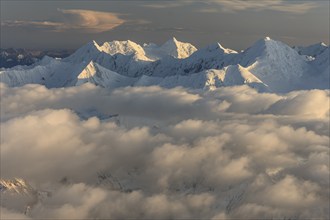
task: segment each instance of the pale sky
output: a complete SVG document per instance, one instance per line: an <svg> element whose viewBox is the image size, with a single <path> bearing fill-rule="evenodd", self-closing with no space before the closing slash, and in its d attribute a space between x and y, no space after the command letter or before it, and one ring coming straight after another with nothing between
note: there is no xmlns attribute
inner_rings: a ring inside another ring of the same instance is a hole
<svg viewBox="0 0 330 220"><path fill-rule="evenodd" d="M43 49L58 48L56 49L77 48L90 41L95 40L99 43L115 40L125 40L129 39L138 43L146 43L153 42L159 44L163 43L173 36L182 41L189 42L200 48L217 41L226 47L238 50L244 49L257 40L266 36L282 41L290 45L308 45L313 43L322 42L329 44L329 0L203 0L199 1L171 0L166 1L156 0L143 1L135 0L52 0L1 0L1 48L13 47Z"/></svg>

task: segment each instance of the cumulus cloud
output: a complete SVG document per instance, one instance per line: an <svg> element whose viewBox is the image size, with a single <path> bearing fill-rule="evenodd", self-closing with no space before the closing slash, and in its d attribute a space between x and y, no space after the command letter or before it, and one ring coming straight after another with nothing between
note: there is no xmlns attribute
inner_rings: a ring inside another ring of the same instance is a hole
<svg viewBox="0 0 330 220"><path fill-rule="evenodd" d="M329 91L313 90L310 91L292 92L288 94L286 98L282 99L275 103L269 108L268 112L276 112L277 114L294 115L303 115L307 116L312 115L321 117L328 116L329 112L329 106L325 105L325 103L329 102Z"/></svg>
<svg viewBox="0 0 330 220"><path fill-rule="evenodd" d="M22 20L14 21L5 21L1 22L1 26L10 27L16 27L34 29L47 31L60 32L71 30L75 30L83 32L92 33L96 33L105 32L110 30L123 24L126 20L121 19L118 14L108 12L94 11L90 10L70 9L72 10L59 9L59 11L63 17L63 21L20 21Z"/></svg>
<svg viewBox="0 0 330 220"><path fill-rule="evenodd" d="M3 193L6 199L1 204L4 216L21 216L24 211L28 218L82 219L93 218L163 218L202 218L217 219L248 218L305 219L310 218L329 219L329 107L326 102L329 98L329 90L296 91L286 94L261 94L246 86L220 88L214 91L191 91L183 88L165 89L158 87L131 87L108 90L88 84L73 88L49 89L39 85L28 85L17 88L10 88L1 84L1 177L5 179L22 178L39 191L34 202L29 202L29 210L10 201L27 201L26 197ZM47 192L45 197L41 192Z"/></svg>

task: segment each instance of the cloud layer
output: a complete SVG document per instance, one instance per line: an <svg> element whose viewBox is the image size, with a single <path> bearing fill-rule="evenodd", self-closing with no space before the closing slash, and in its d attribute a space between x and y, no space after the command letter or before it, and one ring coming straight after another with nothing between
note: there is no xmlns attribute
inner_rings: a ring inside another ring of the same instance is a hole
<svg viewBox="0 0 330 220"><path fill-rule="evenodd" d="M300 1L302 2L297 1L273 0L262 0L264 1L256 0L251 0L253 1L247 0L210 0L208 1L220 5L224 11L233 12L237 11L250 10L256 11L269 10L284 12L293 13L297 14L304 13L312 9L317 7L316 3Z"/></svg>
<svg viewBox="0 0 330 220"><path fill-rule="evenodd" d="M246 10L255 11L261 11L268 10L282 12L286 12L290 13L299 14L304 13L314 8L318 7L318 5L310 0L310 2L302 1L278 0L262 0L264 1L256 0L206 0L202 2L212 7L205 8L201 7L200 11L205 12L217 12L221 11L226 12L238 12ZM176 0L176 1L163 2L161 1L154 1L156 2L146 4L145 7L148 7L156 9L169 8L181 7L193 4L197 2L191 1Z"/></svg>
<svg viewBox="0 0 330 220"><path fill-rule="evenodd" d="M76 30L86 33L99 33L109 31L114 28L122 24L126 21L122 19L116 14L108 12L104 12L88 10L81 10L75 9L69 10L59 9L59 11L63 17L64 21L5 21L1 22L1 26L8 27L18 27L22 28L35 29L47 31L60 32Z"/></svg>
<svg viewBox="0 0 330 220"><path fill-rule="evenodd" d="M23 178L35 188L50 192L52 196L33 202L27 218L127 218L209 218L220 219L243 218L275 218L279 219L298 218L329 218L329 105L329 90L298 91L283 95L261 94L246 86L221 88L213 92L191 91L182 88L164 89L158 87L122 88L110 91L87 84L79 87L48 90L40 85L29 85L19 88L9 88L1 84L1 177L8 179L18 177ZM2 216L21 218L22 209L9 203L2 202Z"/></svg>

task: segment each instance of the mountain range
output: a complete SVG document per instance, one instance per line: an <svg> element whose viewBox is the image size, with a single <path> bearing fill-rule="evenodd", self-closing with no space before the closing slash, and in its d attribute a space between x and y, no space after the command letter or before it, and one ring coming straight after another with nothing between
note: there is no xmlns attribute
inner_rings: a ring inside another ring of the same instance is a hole
<svg viewBox="0 0 330 220"><path fill-rule="evenodd" d="M75 51L69 50L45 50L23 49L19 48L17 49L13 48L3 49L0 48L0 68L10 68L19 65L31 65L37 62L45 56L55 57L60 58L64 58L68 56L74 52Z"/></svg>
<svg viewBox="0 0 330 220"><path fill-rule="evenodd" d="M48 88L55 88L75 86L88 82L106 88L116 88L126 86L143 86L158 85L162 87L169 88L180 86L189 88L211 90L222 86L247 85L263 92L287 92L295 90L314 89L329 89L329 46L320 43L306 47L291 47L282 42L266 37L257 41L250 47L240 52L225 48L219 43L210 44L207 48L198 49L190 43L185 43L173 38L159 46L153 43L140 45L130 40L105 42L102 46L93 41L83 46L66 58L53 58L46 56L29 66L18 66L0 70L0 81L12 87L33 83L44 85Z"/></svg>

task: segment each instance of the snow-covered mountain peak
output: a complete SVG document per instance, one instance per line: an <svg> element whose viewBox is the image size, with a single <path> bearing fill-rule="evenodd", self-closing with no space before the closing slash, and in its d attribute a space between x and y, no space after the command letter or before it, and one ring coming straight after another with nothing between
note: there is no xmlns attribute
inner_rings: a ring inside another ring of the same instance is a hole
<svg viewBox="0 0 330 220"><path fill-rule="evenodd" d="M102 50L102 48L98 45L96 41L92 41L86 44L77 50L71 55L63 60L75 63L88 62L98 55Z"/></svg>
<svg viewBox="0 0 330 220"><path fill-rule="evenodd" d="M83 45L83 49L88 50L96 50L101 51L101 46L94 40L89 42L84 46Z"/></svg>
<svg viewBox="0 0 330 220"><path fill-rule="evenodd" d="M208 50L209 52L217 50L220 50L218 49L222 50L223 47L217 42L212 44L211 44L207 46L204 50Z"/></svg>
<svg viewBox="0 0 330 220"><path fill-rule="evenodd" d="M293 47L300 55L304 55L314 57L314 58L319 55L329 47L324 43L322 42L314 44L313 44L309 46L303 47L305 46L297 46Z"/></svg>
<svg viewBox="0 0 330 220"><path fill-rule="evenodd" d="M51 57L50 57L46 55L41 59L41 60L36 63L39 65L46 65L53 61L55 59Z"/></svg>
<svg viewBox="0 0 330 220"><path fill-rule="evenodd" d="M133 82L137 80L137 78L128 77L121 75L106 68L92 61L80 72L80 73L77 77L77 79L75 85L80 85L88 82L102 87L113 88L128 86L132 84Z"/></svg>
<svg viewBox="0 0 330 220"><path fill-rule="evenodd" d="M179 42L175 37L173 37L171 38L162 45L161 47L168 47L173 46L177 47L178 45L179 44L183 42Z"/></svg>
<svg viewBox="0 0 330 220"><path fill-rule="evenodd" d="M174 37L173 37L162 45L160 48L160 50L164 52L168 55L172 56L179 59L183 59L188 57L196 51L197 51L197 48L191 44L190 43L186 43L179 41Z"/></svg>
<svg viewBox="0 0 330 220"><path fill-rule="evenodd" d="M261 92L271 91L270 90L267 85L262 82L261 80L251 73L248 69L241 66L242 65L236 64L238 65L230 65L220 70L210 69L212 70L206 70L205 72L208 78L207 82L216 81L212 83L212 89L216 88L220 86L227 86L244 85L244 84L256 89L257 90Z"/></svg>
<svg viewBox="0 0 330 220"><path fill-rule="evenodd" d="M174 37L173 37L166 42L173 42L175 44L181 43Z"/></svg>
<svg viewBox="0 0 330 220"><path fill-rule="evenodd" d="M262 81L254 75L246 68L240 65L241 64L237 64L235 65L231 65L224 68L224 70L228 73L226 74L231 74L231 76L235 78L236 76L236 81L238 77L239 78L242 80L243 80L244 84L249 83L255 82L256 83L262 83Z"/></svg>
<svg viewBox="0 0 330 220"><path fill-rule="evenodd" d="M95 75L96 71L97 71L93 61L90 61L87 65L78 76L77 78L80 79L90 78L91 76Z"/></svg>
<svg viewBox="0 0 330 220"><path fill-rule="evenodd" d="M227 48L223 47L220 43L217 43L219 48L224 51L225 54L237 54L238 52L234 50Z"/></svg>
<svg viewBox="0 0 330 220"><path fill-rule="evenodd" d="M275 40L269 37L265 37L263 38L262 38L256 41L254 45L251 47L261 46L266 47L270 47L276 45L278 45L287 46L287 45L280 41Z"/></svg>
<svg viewBox="0 0 330 220"><path fill-rule="evenodd" d="M315 60L312 61L313 64L317 66L320 70L329 69L329 57L330 51L329 47L325 47L325 49L320 53L316 56ZM328 75L329 75L329 72L324 72Z"/></svg>
<svg viewBox="0 0 330 220"><path fill-rule="evenodd" d="M269 41L272 40L270 37L266 36L264 39L265 41Z"/></svg>
<svg viewBox="0 0 330 220"><path fill-rule="evenodd" d="M98 49L100 50L100 45L94 40L91 42L89 43L91 43Z"/></svg>
<svg viewBox="0 0 330 220"><path fill-rule="evenodd" d="M287 57L290 59L295 60L304 60L297 53L296 51L287 45L279 41L273 40L268 37L261 39L254 43L251 47L247 49L241 54L242 58L240 63L244 66L248 66L253 64L257 59L266 61L273 60L277 60L277 62L288 62Z"/></svg>
<svg viewBox="0 0 330 220"><path fill-rule="evenodd" d="M60 60L47 57L30 67L19 66L9 69L0 70L0 81L10 86L19 86L31 83L36 83L44 85L49 88L54 88L79 85L88 82L108 88L114 88L122 86L133 86L158 85L166 87L181 86L192 88L198 88L210 79L216 88L220 86L247 84L266 84L272 92L285 92L297 89L324 88L329 88L328 82L329 74L329 47L321 43L309 46L308 53L315 51L317 55L311 59L306 59L307 55L300 55L297 50L281 42L266 37L257 41L250 48L238 53L217 43L212 44L205 48L198 50L190 44L181 42L174 37L161 46L154 44L144 44L143 47L131 40L106 42L101 47L94 41L86 44L69 57ZM221 75L223 71L227 72L225 79ZM206 71L211 69L220 71L211 71L209 76Z"/></svg>
<svg viewBox="0 0 330 220"><path fill-rule="evenodd" d="M286 92L290 90L303 87L307 88L307 85L303 85L303 78L307 78L314 71L312 66L300 55L291 47L279 41L262 39L258 41L251 47L246 50L241 54L240 64L248 69L252 73L270 87L274 92Z"/></svg>
<svg viewBox="0 0 330 220"><path fill-rule="evenodd" d="M251 47L252 48L261 49L265 49L265 48L273 46L279 43L282 43L278 41L276 41L268 37L266 37L261 39L260 39L254 43Z"/></svg>
<svg viewBox="0 0 330 220"><path fill-rule="evenodd" d="M209 45L205 48L199 51L204 51L211 52L211 53L215 52L219 53L220 52L222 54L237 54L237 52L231 49L226 48L221 45L221 44L217 42Z"/></svg>
<svg viewBox="0 0 330 220"><path fill-rule="evenodd" d="M239 64L235 65L231 65L228 67L236 70L239 71L248 71L248 69L244 67Z"/></svg>
<svg viewBox="0 0 330 220"><path fill-rule="evenodd" d="M124 41L116 41L106 42L102 45L101 49L102 51L111 55L117 54L128 55L134 54L145 55L145 52L143 48L138 44L132 41L128 40Z"/></svg>

